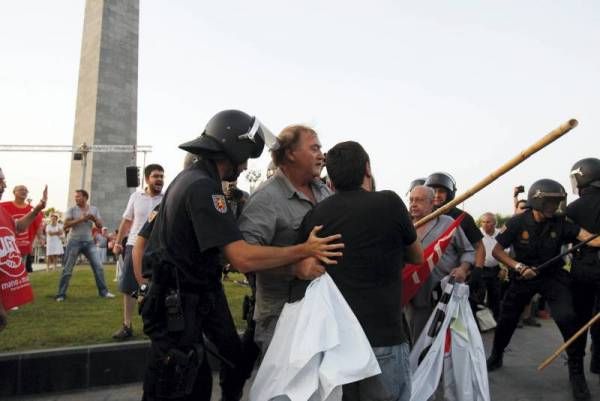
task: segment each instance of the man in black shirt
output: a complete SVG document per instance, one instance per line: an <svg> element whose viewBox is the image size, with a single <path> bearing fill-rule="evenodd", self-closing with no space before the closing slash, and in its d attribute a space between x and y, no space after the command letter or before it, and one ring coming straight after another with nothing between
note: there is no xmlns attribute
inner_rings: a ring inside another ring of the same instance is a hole
<svg viewBox="0 0 600 401"><path fill-rule="evenodd" d="M535 267L560 254L562 246L580 240L585 240L592 236L589 232L568 221L562 216L555 216L560 203L566 199L566 192L558 182L548 179L543 179L535 182L530 188L528 194L528 204L531 209L521 214L516 215L506 222L506 230L496 237L497 243L493 250L493 256L499 261L516 272L517 278L508 289L503 300L500 317L494 338L492 352L487 362L488 370L492 371L501 367L503 363L503 353L515 330L520 316L534 294L539 292L547 299L554 319L565 341L579 329L573 307L569 273L563 269L564 261L560 260L540 270ZM578 353L573 345L567 349L570 378L575 399L582 400L589 399L590 395L583 371L583 355ZM503 249L513 246L515 258L510 257ZM600 246L600 237L590 243L591 246Z"/></svg>
<svg viewBox="0 0 600 401"><path fill-rule="evenodd" d="M313 224L323 225L323 233L342 233L345 245L344 256L334 265L327 266L327 270L362 326L381 367L382 374L343 386L344 400L408 400L410 396L410 373L407 365L409 349L401 313L401 270L405 262L422 263L422 250L406 208L401 199L392 191L373 192L369 157L361 145L355 142L341 142L327 152L327 170L336 193L316 205L305 217L299 229L299 241L306 240ZM292 299L297 299L303 295L307 282L292 282ZM299 278L313 278L303 271L304 263L300 263L296 273Z"/></svg>
<svg viewBox="0 0 600 401"><path fill-rule="evenodd" d="M309 257L317 257L321 262L330 263L329 257L339 257L342 244L329 244L341 237L319 238L315 235L319 228L313 230L307 242L289 247L264 247L250 245L244 241L222 191L221 181L233 181L246 167L247 159L259 157L264 145L278 146L273 136L257 119L237 110L228 110L216 114L208 123L202 136L179 147L199 156L200 160L181 172L172 182L164 197L143 257L144 271L152 270L150 289L141 308L144 330L151 340L151 349L144 381L144 400L210 401L212 376L204 355L203 334L213 342L221 354L231 365L221 371L222 400L240 400L244 383L253 368L244 364L243 349L227 304L221 283L221 250L236 269L242 272L294 263ZM308 269L318 269L314 264L306 263Z"/></svg>
<svg viewBox="0 0 600 401"><path fill-rule="evenodd" d="M571 179L574 193L580 197L568 205L566 211L566 216L579 226L592 233L600 233L600 159L594 158L586 158L575 163L571 170ZM573 300L579 326L585 325L592 317L593 313L598 311L598 304L600 300L600 254L597 248L584 246L574 255L571 271L573 281ZM595 324L590 329L592 344L592 355L590 369L592 373L600 374L600 324ZM580 336L575 345L578 354L584 356L587 337L587 333Z"/></svg>

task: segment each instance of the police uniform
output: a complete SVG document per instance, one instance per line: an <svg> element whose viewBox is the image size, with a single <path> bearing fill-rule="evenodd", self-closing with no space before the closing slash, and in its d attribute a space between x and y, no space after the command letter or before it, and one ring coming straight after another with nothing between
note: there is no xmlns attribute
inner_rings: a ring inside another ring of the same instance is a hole
<svg viewBox="0 0 600 401"><path fill-rule="evenodd" d="M220 248L242 238L222 191L220 178L213 161L201 160L179 174L172 183L166 193L154 225L147 250L144 255L144 267L147 275L148 263L154 263L150 290L141 309L145 332L152 342L150 359L144 382L144 400L176 399L181 400L210 400L211 390L211 373L203 353L203 334L215 344L222 357L233 363L236 369L225 367L221 373L221 386L232 394L224 394L224 399L237 399L252 368L243 366L242 347L229 310L221 282ZM179 293L181 310L170 314L167 298L175 292ZM184 321L182 330L178 319Z"/></svg>
<svg viewBox="0 0 600 401"><path fill-rule="evenodd" d="M600 251L594 247L583 246L580 250L575 253L572 262L571 274L573 281L573 300L580 328L592 318L593 313L598 311L598 302L600 302ZM600 233L600 188L589 187L582 193L580 198L569 204L566 210L567 216L575 223L590 233ZM596 324L591 327L590 332L592 340L592 355L591 372L600 374L600 325ZM581 335L575 344L579 355L584 356L587 336Z"/></svg>
<svg viewBox="0 0 600 401"><path fill-rule="evenodd" d="M560 259L531 279L516 279L508 289L503 300L498 325L495 333L492 352L501 355L508 344L516 327L521 314L533 295L540 292L549 302L553 317L565 340L571 337L578 329L573 308L572 299L569 283L570 278L568 273L563 268L564 262ZM496 237L498 244L503 248L513 247L515 255L514 259L528 266L534 267L560 254L562 245L576 241L580 228L563 217L556 217L540 222L535 221L532 210L528 210L522 214L513 216L506 224L506 230ZM572 357L573 347L569 347L566 352Z"/></svg>

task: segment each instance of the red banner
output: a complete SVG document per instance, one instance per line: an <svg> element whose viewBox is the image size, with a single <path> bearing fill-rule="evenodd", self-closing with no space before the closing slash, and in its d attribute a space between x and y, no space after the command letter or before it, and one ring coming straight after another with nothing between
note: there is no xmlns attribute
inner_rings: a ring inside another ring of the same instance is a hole
<svg viewBox="0 0 600 401"><path fill-rule="evenodd" d="M424 252L424 258L425 262L421 265L407 264L402 271L402 281L403 285L402 294L402 306L406 305L417 293L421 287L427 280L451 241L454 233L464 218L464 212L456 219L452 225L434 241L428 245Z"/></svg>
<svg viewBox="0 0 600 401"><path fill-rule="evenodd" d="M0 300L6 310L31 302L33 299L33 293L26 270L24 261L17 246L12 218L5 213L0 213Z"/></svg>

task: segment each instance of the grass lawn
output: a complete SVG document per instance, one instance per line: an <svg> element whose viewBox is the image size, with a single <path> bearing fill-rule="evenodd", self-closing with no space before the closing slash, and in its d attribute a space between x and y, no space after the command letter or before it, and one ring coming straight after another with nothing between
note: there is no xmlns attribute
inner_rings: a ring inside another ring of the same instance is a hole
<svg viewBox="0 0 600 401"><path fill-rule="evenodd" d="M72 277L65 302L59 303L54 300L61 271L40 271L29 274L35 297L34 302L23 306L14 311L10 311L8 327L0 333L0 352L18 351L115 342L112 338L112 333L122 325L122 295L118 292L117 283L113 281L115 274L115 265L105 265L105 278L110 291L116 295L116 299L105 299L98 296L91 269L87 264L77 265ZM243 296L250 292L249 288L234 282L243 280L243 275L230 273L231 281L224 282L225 290L236 325L240 330L246 327L241 317ZM136 313L133 320L134 340L144 339L140 317Z"/></svg>

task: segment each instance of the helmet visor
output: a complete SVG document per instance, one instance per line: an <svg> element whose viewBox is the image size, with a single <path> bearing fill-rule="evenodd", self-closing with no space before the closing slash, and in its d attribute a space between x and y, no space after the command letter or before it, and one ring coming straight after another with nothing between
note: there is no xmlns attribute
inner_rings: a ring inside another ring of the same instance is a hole
<svg viewBox="0 0 600 401"><path fill-rule="evenodd" d="M570 181L573 193L576 195L579 195L579 191L577 179L575 175L571 173L570 177Z"/></svg>
<svg viewBox="0 0 600 401"><path fill-rule="evenodd" d="M578 177L583 177L583 172L581 171L581 167L578 168L573 170L572 170L570 174L570 180L572 188L574 194L579 195L579 191L578 186L579 188Z"/></svg>
<svg viewBox="0 0 600 401"><path fill-rule="evenodd" d="M248 139L255 143L256 143L256 136L260 136L264 142L265 146L271 150L277 150L279 147L279 143L278 139L265 125L261 123L259 119L255 117L252 127L250 127L249 131L243 134L238 137L240 139Z"/></svg>

